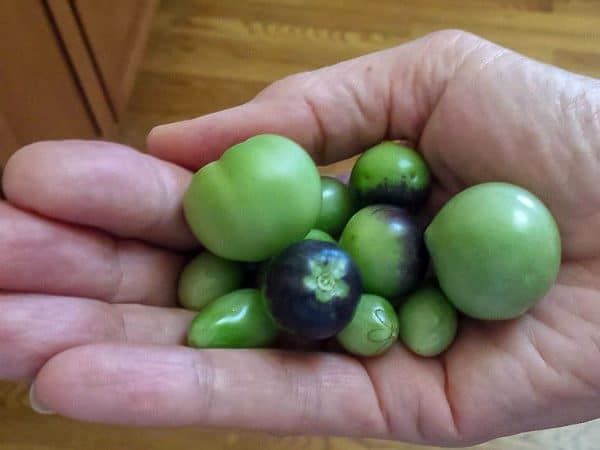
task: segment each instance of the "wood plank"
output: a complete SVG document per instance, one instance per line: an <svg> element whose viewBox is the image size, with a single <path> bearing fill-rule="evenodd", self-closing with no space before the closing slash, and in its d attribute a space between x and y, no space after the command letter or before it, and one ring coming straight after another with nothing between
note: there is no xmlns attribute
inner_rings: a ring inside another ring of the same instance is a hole
<svg viewBox="0 0 600 450"><path fill-rule="evenodd" d="M245 55L253 55L245 67L244 77L257 81L265 81L298 71L329 64L368 52L396 45L436 29L447 28L463 28L546 62L552 62L553 49L565 49L587 52L595 52L600 41L589 38L589 33L600 28L600 17L585 20L580 17L574 17L548 20L548 14L526 12L513 16L511 11L504 14L492 14L476 10L466 19L458 12L439 14L421 7L416 11L406 11L382 1L382 12L362 11L351 3L345 3L346 7L341 13L334 12L329 4L314 6L315 10L278 5L265 12L260 3L245 2L240 8L225 0L221 9L213 4L196 8L196 14L179 3L177 16L168 21L155 50L145 62L145 67L154 71L195 73L204 76L236 77L230 68ZM359 23L359 30L349 30L352 23ZM210 60L211 64L196 64L197 60ZM236 9L244 9L240 16L232 15ZM531 22L538 26L526 26ZM339 23L347 24L340 28Z"/></svg>
<svg viewBox="0 0 600 450"><path fill-rule="evenodd" d="M570 13L574 13L582 15L598 15L600 12L600 3L596 0L554 0L553 2L552 11L556 14Z"/></svg>
<svg viewBox="0 0 600 450"><path fill-rule="evenodd" d="M378 30L381 24L391 20L399 26L409 25L414 21L422 21L432 24L445 25L449 24L453 27L476 25L511 27L511 31L552 32L562 35L584 35L598 31L597 25L600 18L600 10L593 14L585 15L566 9L559 15L549 14L547 9L534 8L518 9L510 2L460 1L448 2L441 0L431 0L419 3L418 7L413 6L411 0L378 0L366 9L363 1L359 0L328 1L312 0L283 0L276 2L269 0L247 0L240 5L233 0L223 0L217 4L204 0L181 0L169 10L181 19L192 16L205 16L213 14L247 19L249 13L260 11L262 20L269 21L296 21L301 20L305 23L311 19L317 20L324 15L335 23L337 15L348 18L346 26L354 29L367 22L372 30Z"/></svg>
<svg viewBox="0 0 600 450"><path fill-rule="evenodd" d="M553 63L562 67L567 67L574 71L593 75L600 78L600 53L586 52L571 50L557 49L553 51Z"/></svg>

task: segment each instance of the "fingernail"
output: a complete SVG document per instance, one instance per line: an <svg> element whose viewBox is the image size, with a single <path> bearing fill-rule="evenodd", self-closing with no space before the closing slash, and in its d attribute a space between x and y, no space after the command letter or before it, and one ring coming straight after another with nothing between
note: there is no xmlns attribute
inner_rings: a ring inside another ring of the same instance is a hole
<svg viewBox="0 0 600 450"><path fill-rule="evenodd" d="M179 122L166 123L154 126L149 132L147 138L148 140L152 140L159 139L165 134L170 135L173 128L176 128L181 121Z"/></svg>
<svg viewBox="0 0 600 450"><path fill-rule="evenodd" d="M146 137L146 151L150 154L154 154L159 153L165 149L170 147L170 140L173 136L170 130L172 125L166 124L156 126L150 130Z"/></svg>
<svg viewBox="0 0 600 450"><path fill-rule="evenodd" d="M39 401L36 395L35 388L35 383L32 383L29 392L29 399L30 405L33 410L39 414L49 415L54 413L53 411L43 406Z"/></svg>

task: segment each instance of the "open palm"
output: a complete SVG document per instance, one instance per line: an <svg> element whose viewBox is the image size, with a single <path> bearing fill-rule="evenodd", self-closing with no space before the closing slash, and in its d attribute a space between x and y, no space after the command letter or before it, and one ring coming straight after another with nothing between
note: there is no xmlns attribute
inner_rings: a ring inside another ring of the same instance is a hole
<svg viewBox="0 0 600 450"><path fill-rule="evenodd" d="M152 157L115 144L81 141L36 143L17 152L5 168L3 184L7 202L0 205L0 289L0 378L35 378L34 400L39 407L82 420L139 425L198 425L258 429L283 433L339 434L445 445L470 444L513 433L583 421L600 416L600 134L600 83L539 63L460 31L443 31L402 46L275 82L247 104L197 119L159 127L148 136ZM194 314L176 307L176 278L187 255L198 247L182 219L181 198L193 171L219 156L228 146L259 132L281 133L299 141L323 165L347 158L385 138L409 140L424 154L436 179L431 205L432 214L454 192L483 181L509 181L531 190L547 204L558 221L563 241L563 263L557 284L537 306L518 320L488 323L464 320L453 348L439 358L425 359L412 355L398 343L384 357L361 360L338 353L306 353L275 350L195 350L183 346L186 329Z"/></svg>

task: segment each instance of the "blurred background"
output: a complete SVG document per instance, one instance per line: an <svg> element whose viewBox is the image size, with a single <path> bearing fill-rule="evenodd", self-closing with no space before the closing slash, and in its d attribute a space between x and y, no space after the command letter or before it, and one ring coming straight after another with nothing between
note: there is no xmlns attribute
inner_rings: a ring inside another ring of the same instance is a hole
<svg viewBox="0 0 600 450"><path fill-rule="evenodd" d="M439 29L458 28L471 31L526 55L586 75L600 77L600 0L261 0L0 0L0 169L13 152L27 143L47 139L84 138L105 139L124 143L144 151L147 132L157 124L184 119L227 108L249 100L271 82L292 73L317 68L369 52L394 46ZM51 416L38 416L28 409L25 384L0 383L0 450L74 449L79 450L249 449L427 449L412 445L366 440L334 438L278 437L228 430L215 431L192 428L173 430L146 429L140 430L78 423ZM476 447L484 450L600 449L600 422L589 423L500 439Z"/></svg>

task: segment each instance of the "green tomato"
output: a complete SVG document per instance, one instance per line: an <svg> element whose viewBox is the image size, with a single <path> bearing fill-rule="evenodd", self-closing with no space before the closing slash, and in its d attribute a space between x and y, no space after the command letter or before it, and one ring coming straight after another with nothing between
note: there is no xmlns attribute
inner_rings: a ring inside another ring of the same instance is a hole
<svg viewBox="0 0 600 450"><path fill-rule="evenodd" d="M355 355L367 357L380 355L386 352L397 340L399 328L398 318L392 305L385 298L370 294L362 294L353 317L349 324L336 336L337 340L346 351Z"/></svg>
<svg viewBox="0 0 600 450"><path fill-rule="evenodd" d="M319 229L313 229L309 231L309 232L305 237L304 239L308 239L325 241L326 242L337 243L337 241L331 236L327 233Z"/></svg>
<svg viewBox="0 0 600 450"><path fill-rule="evenodd" d="M245 278L245 271L241 263L222 258L207 251L203 251L188 262L181 272L178 283L178 290L179 302L184 308L192 310L199 310L215 299L220 297L241 287Z"/></svg>
<svg viewBox="0 0 600 450"><path fill-rule="evenodd" d="M430 357L438 355L447 349L455 339L458 325L458 315L454 307L440 290L432 286L425 286L412 293L398 309L399 331L399 339L413 352L421 356Z"/></svg>
<svg viewBox="0 0 600 450"><path fill-rule="evenodd" d="M321 176L322 198L320 213L316 223L315 228L326 232L334 236L338 236L354 211L353 204L349 191L346 185L339 180L335 178L327 176Z"/></svg>
<svg viewBox="0 0 600 450"><path fill-rule="evenodd" d="M279 252L292 243L302 239L315 224L319 214L321 203L320 175L317 167L307 152L292 140L278 135L265 134L253 137L226 150L219 160L211 162L196 172L184 196L183 206L186 219L194 235L208 250L224 258L238 261L255 262L265 260Z"/></svg>
<svg viewBox="0 0 600 450"><path fill-rule="evenodd" d="M390 205L370 205L355 213L344 228L339 242L341 247L349 253L359 268L364 292L379 295L393 302L399 297L408 293L418 286L424 278L429 260L423 238L423 229L414 217L404 209Z"/></svg>
<svg viewBox="0 0 600 450"><path fill-rule="evenodd" d="M428 167L422 156L414 150L393 141L385 141L365 151L354 164L349 181L350 191L354 202L358 208L373 204L390 204L414 210L423 205L429 195L431 179Z"/></svg>
<svg viewBox="0 0 600 450"><path fill-rule="evenodd" d="M555 281L561 263L561 241L558 227L549 210L535 195L515 185L493 182L473 186L456 195L443 206L426 230L425 238L440 286L453 304L466 315L479 319L498 320L515 318L523 314L547 293Z"/></svg>
<svg viewBox="0 0 600 450"><path fill-rule="evenodd" d="M189 346L199 348L255 348L266 347L274 343L278 333L278 328L268 312L259 290L247 288L234 291L213 301L199 312L189 327L187 340Z"/></svg>

